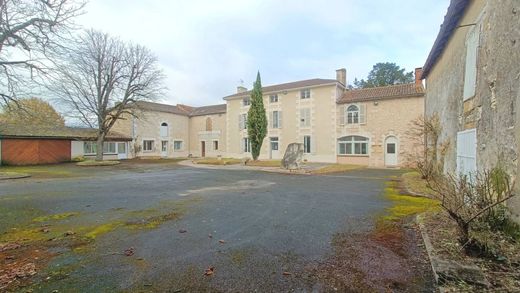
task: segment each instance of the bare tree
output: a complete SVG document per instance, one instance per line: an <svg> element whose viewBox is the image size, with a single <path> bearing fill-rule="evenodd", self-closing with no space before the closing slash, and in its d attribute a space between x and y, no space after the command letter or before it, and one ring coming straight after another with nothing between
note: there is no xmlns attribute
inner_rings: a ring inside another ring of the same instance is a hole
<svg viewBox="0 0 520 293"><path fill-rule="evenodd" d="M103 160L103 144L106 136L117 120L136 115L135 108L135 102L146 100L153 100L163 93L163 84L164 76L158 65L157 58L146 48L140 45L126 43L105 33L93 30L89 30L80 36L75 45L64 54L64 62L58 66L59 75L54 84L55 92L68 108L82 123L97 129L97 153L96 160Z"/></svg>
<svg viewBox="0 0 520 293"><path fill-rule="evenodd" d="M5 104L16 101L19 97L28 97L33 95L38 84L39 78L46 75L50 66L49 58L56 47L60 47L64 39L73 26L72 19L81 13L84 2L76 0L0 0L0 104Z"/></svg>

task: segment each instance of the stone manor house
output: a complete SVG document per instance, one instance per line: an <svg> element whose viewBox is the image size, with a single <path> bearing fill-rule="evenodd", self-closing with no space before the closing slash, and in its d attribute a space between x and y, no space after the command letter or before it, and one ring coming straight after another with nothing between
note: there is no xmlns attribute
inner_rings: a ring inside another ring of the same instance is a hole
<svg viewBox="0 0 520 293"><path fill-rule="evenodd" d="M412 83L375 88L350 90L346 88L347 75L345 69L336 70L336 79L312 79L292 82L263 87L264 103L268 120L268 132L263 144L260 159L281 159L288 144L296 142L304 144L305 159L310 162L320 162L357 164L378 167L394 167L403 166L408 163L407 156L420 147L415 140L407 135L411 122L424 114L424 89L421 79L421 68L416 70L416 81ZM225 104L200 107L192 107L180 104L174 105L146 102L139 102L136 110L139 118L125 117L114 126L113 130L133 138L129 145L129 157L175 158L180 157L214 157L218 156L241 158L250 157L250 144L247 137L247 113L249 109L251 92L240 85L235 93L224 97Z"/></svg>

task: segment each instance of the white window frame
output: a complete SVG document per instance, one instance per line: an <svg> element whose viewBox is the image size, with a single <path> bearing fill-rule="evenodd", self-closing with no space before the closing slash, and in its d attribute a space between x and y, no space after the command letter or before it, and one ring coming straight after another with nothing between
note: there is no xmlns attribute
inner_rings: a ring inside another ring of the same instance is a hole
<svg viewBox="0 0 520 293"><path fill-rule="evenodd" d="M270 143L270 150L275 151L279 151L279 137L270 137L269 141ZM273 149L273 144L276 144L276 149Z"/></svg>
<svg viewBox="0 0 520 293"><path fill-rule="evenodd" d="M96 155L97 153L97 142L95 141L85 141L83 147L84 155ZM88 148L88 153L87 151Z"/></svg>
<svg viewBox="0 0 520 293"><path fill-rule="evenodd" d="M103 145L103 154L117 154L117 147L116 142L104 142ZM113 146L113 151L111 150L111 146Z"/></svg>
<svg viewBox="0 0 520 293"><path fill-rule="evenodd" d="M246 130L247 128L248 113L244 113L239 115L239 130Z"/></svg>
<svg viewBox="0 0 520 293"><path fill-rule="evenodd" d="M242 137L242 149L243 153L250 153L251 151L251 146L250 141L248 137L244 137L243 139Z"/></svg>
<svg viewBox="0 0 520 293"><path fill-rule="evenodd" d="M311 127L311 109L309 108L301 108L300 111L300 127L304 127L306 128Z"/></svg>
<svg viewBox="0 0 520 293"><path fill-rule="evenodd" d="M272 112L271 120L272 118L271 124L273 129L277 129L281 128L282 123L281 122L281 111L277 110L273 111ZM275 114L276 112L276 116Z"/></svg>
<svg viewBox="0 0 520 293"><path fill-rule="evenodd" d="M169 124L166 122L162 122L160 126L160 137L168 137L169 135Z"/></svg>
<svg viewBox="0 0 520 293"><path fill-rule="evenodd" d="M269 97L269 102L272 103L277 103L279 102L279 98L278 94L271 94Z"/></svg>
<svg viewBox="0 0 520 293"><path fill-rule="evenodd" d="M311 90L309 89L303 89L301 90L300 91L300 99L310 99L311 97Z"/></svg>
<svg viewBox="0 0 520 293"><path fill-rule="evenodd" d="M338 138L338 155L343 156L369 156L370 150L370 140L368 137L357 135L349 135ZM356 145L359 145L359 152L356 152ZM366 153L363 153L363 145L367 145L365 147ZM344 145L345 152L342 152L342 145ZM346 146L350 146L350 154L348 151L348 147Z"/></svg>
<svg viewBox="0 0 520 293"><path fill-rule="evenodd" d="M173 148L174 152L184 151L183 150L184 141L182 140L174 140L173 143ZM180 148L176 148L176 144L178 143L180 144Z"/></svg>
<svg viewBox="0 0 520 293"><path fill-rule="evenodd" d="M359 124L360 122L360 107L357 105L353 104L346 106L346 124L349 125ZM355 110L352 109L356 108L355 109Z"/></svg>
<svg viewBox="0 0 520 293"><path fill-rule="evenodd" d="M247 107L251 105L251 97L244 97L242 100L242 105L243 107Z"/></svg>
<svg viewBox="0 0 520 293"><path fill-rule="evenodd" d="M143 152L153 152L155 147L155 140L147 139L143 139L142 145L143 147ZM147 142L151 142L150 147L151 147L150 149L146 149L146 144Z"/></svg>
<svg viewBox="0 0 520 293"><path fill-rule="evenodd" d="M304 152L305 154L309 154L312 153L312 136L310 135L305 135L303 136Z"/></svg>

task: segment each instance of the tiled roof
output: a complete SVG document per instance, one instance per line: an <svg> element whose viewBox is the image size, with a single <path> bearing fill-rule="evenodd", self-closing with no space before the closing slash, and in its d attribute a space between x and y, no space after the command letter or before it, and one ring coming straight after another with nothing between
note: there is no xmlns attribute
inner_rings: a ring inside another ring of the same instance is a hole
<svg viewBox="0 0 520 293"><path fill-rule="evenodd" d="M404 97L417 96L424 96L424 88L421 84L417 85L414 83L410 83L408 84L403 84L380 87L360 89L349 90L345 91L343 95L338 101L339 104L354 102L367 101L383 99Z"/></svg>
<svg viewBox="0 0 520 293"><path fill-rule="evenodd" d="M194 108L190 113L189 115L192 116L199 116L213 114L219 114L226 113L227 109L227 108L226 104L217 104L219 105L214 105L199 107Z"/></svg>
<svg viewBox="0 0 520 293"><path fill-rule="evenodd" d="M226 104L222 104L214 105L199 107L193 107L185 105L180 104L175 106L166 104L157 103L140 101L141 102L137 102L137 108L143 110L163 112L169 113L186 116L200 116L205 115L226 113Z"/></svg>
<svg viewBox="0 0 520 293"><path fill-rule="evenodd" d="M66 127L47 127L24 125L2 124L4 125L0 125L0 139L4 137L7 138L42 138L67 139L90 140L95 139L97 130L92 128ZM122 140L127 141L131 140L131 137L122 134L114 131L112 131L106 136L106 140Z"/></svg>
<svg viewBox="0 0 520 293"><path fill-rule="evenodd" d="M459 23L471 1L469 0L451 0L450 5L444 18L444 21L440 28L440 30L423 68L422 78L425 79L428 75L440 56L441 56L449 40L459 24Z"/></svg>
<svg viewBox="0 0 520 293"><path fill-rule="evenodd" d="M308 79L310 80L305 80L293 82L274 85L262 87L262 93L276 92L286 90L301 88L317 86L322 85L336 83L340 83L334 79ZM230 99L238 97L246 96L251 94L251 90L248 91L234 94L224 97L224 99Z"/></svg>

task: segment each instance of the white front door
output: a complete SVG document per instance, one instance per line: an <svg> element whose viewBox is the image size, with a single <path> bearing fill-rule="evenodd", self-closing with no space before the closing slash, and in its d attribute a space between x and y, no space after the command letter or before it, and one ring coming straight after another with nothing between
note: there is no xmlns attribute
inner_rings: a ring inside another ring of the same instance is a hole
<svg viewBox="0 0 520 293"><path fill-rule="evenodd" d="M270 137L270 159L275 159L279 158L279 138L277 137Z"/></svg>
<svg viewBox="0 0 520 293"><path fill-rule="evenodd" d="M128 157L127 151L126 142L121 142L117 143L117 151L118 159L127 159Z"/></svg>
<svg viewBox="0 0 520 293"><path fill-rule="evenodd" d="M167 157L168 155L168 141L161 141L161 156L163 157Z"/></svg>
<svg viewBox="0 0 520 293"><path fill-rule="evenodd" d="M389 136L385 141L385 165L388 166L397 166L398 164L398 142L396 137L393 136Z"/></svg>

